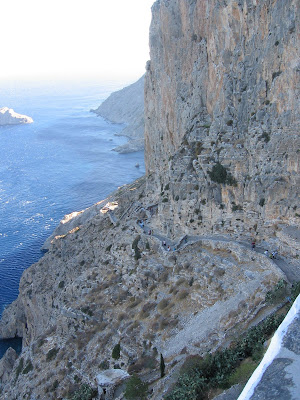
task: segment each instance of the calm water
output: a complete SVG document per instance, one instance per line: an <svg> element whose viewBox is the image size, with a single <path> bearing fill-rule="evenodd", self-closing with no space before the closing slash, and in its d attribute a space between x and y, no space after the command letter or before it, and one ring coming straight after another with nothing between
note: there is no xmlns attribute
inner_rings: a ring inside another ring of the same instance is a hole
<svg viewBox="0 0 300 400"><path fill-rule="evenodd" d="M19 280L23 270L38 260L41 256L40 248L45 240L51 233L65 214L85 208L104 198L119 186L130 182L144 174L144 153L119 154L111 150L127 140L114 134L121 130L122 126L109 123L90 111L98 106L111 92L126 86L119 83L100 84L65 85L55 84L39 87L21 87L8 86L0 89L0 107L6 106L33 118L34 124L0 127L0 291L0 312L17 297ZM8 343L0 342L0 358L7 347ZM139 162L140 168L134 167Z"/></svg>

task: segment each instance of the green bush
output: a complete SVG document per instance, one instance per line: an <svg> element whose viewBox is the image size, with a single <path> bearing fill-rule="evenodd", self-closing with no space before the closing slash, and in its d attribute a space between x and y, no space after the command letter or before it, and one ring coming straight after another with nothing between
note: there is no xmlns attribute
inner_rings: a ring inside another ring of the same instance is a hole
<svg viewBox="0 0 300 400"><path fill-rule="evenodd" d="M227 184L232 186L236 186L237 185L237 181L235 179L227 170L221 163L217 162L208 173L212 181L222 184Z"/></svg>
<svg viewBox="0 0 300 400"><path fill-rule="evenodd" d="M275 304L284 301L288 294L287 282L282 279L278 281L278 282L272 290L268 291L266 295L265 300L268 304Z"/></svg>
<svg viewBox="0 0 300 400"><path fill-rule="evenodd" d="M99 368L102 370L110 369L109 368L109 362L108 360L104 360L99 364Z"/></svg>
<svg viewBox="0 0 300 400"><path fill-rule="evenodd" d="M65 282L64 281L60 281L58 286L59 288L63 288L65 286Z"/></svg>
<svg viewBox="0 0 300 400"><path fill-rule="evenodd" d="M294 302L300 293L300 281L297 281L299 282L294 283L291 290L291 301Z"/></svg>
<svg viewBox="0 0 300 400"><path fill-rule="evenodd" d="M195 149L194 147L195 152L195 156L198 157L198 155L200 155L203 149L203 145L202 142L196 142L195 145Z"/></svg>
<svg viewBox="0 0 300 400"><path fill-rule="evenodd" d="M121 358L120 357L120 352L121 348L120 345L120 341L119 343L115 345L112 351L112 358L117 359Z"/></svg>
<svg viewBox="0 0 300 400"><path fill-rule="evenodd" d="M164 359L161 353L160 358L160 367L161 379L165 374L165 364Z"/></svg>
<svg viewBox="0 0 300 400"><path fill-rule="evenodd" d="M91 400L97 396L98 390L91 387L87 384L82 384L80 388L68 398L71 400Z"/></svg>
<svg viewBox="0 0 300 400"><path fill-rule="evenodd" d="M233 212L238 211L242 211L243 209L244 208L240 205L232 204L232 210Z"/></svg>
<svg viewBox="0 0 300 400"><path fill-rule="evenodd" d="M136 375L134 375L127 381L126 386L125 392L124 394L126 399L131 400L137 399L141 400L146 399L147 391L148 391L148 387L147 383L141 381L141 379Z"/></svg>
<svg viewBox="0 0 300 400"><path fill-rule="evenodd" d="M26 374L33 370L33 366L31 362L32 361L29 361L26 366L22 372L22 374Z"/></svg>
<svg viewBox="0 0 300 400"><path fill-rule="evenodd" d="M263 207L265 203L265 199L263 198L261 198L259 202L259 204L262 208Z"/></svg>
<svg viewBox="0 0 300 400"><path fill-rule="evenodd" d="M16 373L16 380L22 371L24 367L24 361L22 357L19 361L18 368L17 366Z"/></svg>
<svg viewBox="0 0 300 400"><path fill-rule="evenodd" d="M56 356L59 350L60 349L54 348L53 348L49 350L46 356L46 361L50 361L54 359Z"/></svg>
<svg viewBox="0 0 300 400"><path fill-rule="evenodd" d="M256 326L248 330L245 336L238 341L229 348L224 349L213 354L207 354L205 358L201 359L194 357L192 361L182 366L181 375L171 393L165 396L165 400L203 400L207 398L206 394L209 389L218 387L225 388L230 386L231 377L244 359L251 357L256 361L262 356L263 348L263 344L278 327L285 316L273 314Z"/></svg>
<svg viewBox="0 0 300 400"><path fill-rule="evenodd" d="M135 252L135 256L134 256L136 260L137 260L141 258L141 253L138 246L138 243L141 237L139 234L134 240L132 244L132 250L133 248Z"/></svg>

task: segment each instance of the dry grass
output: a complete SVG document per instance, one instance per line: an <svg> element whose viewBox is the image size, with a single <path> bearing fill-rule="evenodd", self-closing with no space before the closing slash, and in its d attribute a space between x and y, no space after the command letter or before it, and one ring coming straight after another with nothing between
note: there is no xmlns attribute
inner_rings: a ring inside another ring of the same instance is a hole
<svg viewBox="0 0 300 400"><path fill-rule="evenodd" d="M157 306L158 310L162 310L166 308L168 306L169 302L169 300L167 299L162 299L158 304Z"/></svg>
<svg viewBox="0 0 300 400"><path fill-rule="evenodd" d="M176 299L181 301L183 300L189 295L189 291L184 289L185 290L182 290L177 294Z"/></svg>

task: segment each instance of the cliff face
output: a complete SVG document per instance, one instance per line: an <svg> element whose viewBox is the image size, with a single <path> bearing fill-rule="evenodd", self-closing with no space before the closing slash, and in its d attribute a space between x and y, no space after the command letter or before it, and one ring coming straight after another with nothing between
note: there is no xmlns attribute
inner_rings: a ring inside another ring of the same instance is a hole
<svg viewBox="0 0 300 400"><path fill-rule="evenodd" d="M115 123L126 124L126 127L121 131L119 135L126 136L129 138L129 142L116 148L115 151L122 153L126 153L136 151L144 150L144 75L138 81L118 91L113 93L95 110L93 112Z"/></svg>
<svg viewBox="0 0 300 400"><path fill-rule="evenodd" d="M151 59L147 68L145 91L146 98L145 113L145 153L147 173L156 188L158 201L167 184L168 189L168 203L162 204L161 213L166 219L161 218L158 224L163 227L172 214L181 214L181 219L175 216L168 228L171 233L176 235L191 229L198 231L217 230L241 234L260 235L261 239L281 228L279 224L295 225L299 223L299 139L299 117L300 113L299 88L300 60L299 55L299 2L295 0L282 1L230 0L194 1L160 0L153 5L153 18L150 30L150 49ZM215 181L222 172L221 166L226 168L227 181L220 175L221 184ZM195 210L201 215L201 224L188 222L196 217ZM268 233L265 228L273 226Z"/></svg>
<svg viewBox="0 0 300 400"><path fill-rule="evenodd" d="M286 278L282 270L293 271L292 278L300 278L299 253L299 91L299 2L295 0L273 0L261 2L253 0L160 0L153 5L153 19L150 31L151 60L147 66L145 89L146 177L123 187L88 210L69 215L44 246L49 250L40 261L25 271L21 279L18 299L3 313L0 325L0 337L23 337L23 350L17 361L14 353L8 354L0 364L1 395L4 399L25 398L63 399L73 395L79 397L81 383L98 388L98 399L122 398L121 389L114 390L121 378L136 372L142 375L152 390L148 397L157 400L161 399L173 383L184 360L190 355L204 355L228 344L270 311L265 302L265 295L278 281ZM279 248L280 260L271 260L262 253L264 248ZM165 357L167 376L160 380L159 353ZM256 251L251 250L248 240L255 238L260 246Z"/></svg>

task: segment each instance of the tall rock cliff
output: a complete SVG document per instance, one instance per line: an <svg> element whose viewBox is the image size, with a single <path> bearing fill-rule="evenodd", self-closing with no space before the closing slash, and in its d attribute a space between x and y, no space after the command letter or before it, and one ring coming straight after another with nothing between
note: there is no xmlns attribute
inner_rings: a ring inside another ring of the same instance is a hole
<svg viewBox="0 0 300 400"><path fill-rule="evenodd" d="M153 5L153 18L150 30L150 51L151 59L147 67L145 94L145 153L147 174L155 183L158 202L161 196L166 198L161 207L161 216L157 224L175 235L190 231L224 231L239 234L258 235L260 239L281 232L282 236L286 235L285 226L299 225L299 137L300 121L299 80L300 76L299 39L299 2L295 0L282 1L230 0L195 1L161 0ZM174 223L165 223L171 219Z"/></svg>
<svg viewBox="0 0 300 400"><path fill-rule="evenodd" d="M5 399L124 399L122 381L137 372L149 385L148 399L161 400L173 385L185 361L226 347L274 309L266 303L266 293L275 287L286 287L283 282L299 279L299 111L299 30L300 6L298 0L161 0L154 3L150 35L151 60L147 65L145 88L146 177L120 188L107 199L80 213L74 213L66 218L47 243L48 253L22 274L18 299L4 311L0 325L0 338L23 337L23 349L19 357L11 350L0 364L1 397ZM264 248L279 249L279 259L270 259L263 254ZM162 377L161 355L164 361L166 375ZM250 246L250 239L258 243L254 252Z"/></svg>
<svg viewBox="0 0 300 400"><path fill-rule="evenodd" d="M115 123L126 124L126 127L118 134L128 137L129 142L123 145L119 146L114 150L121 153L126 153L136 151L144 150L144 75L138 81L118 91L111 94L97 109L92 111L101 116Z"/></svg>

